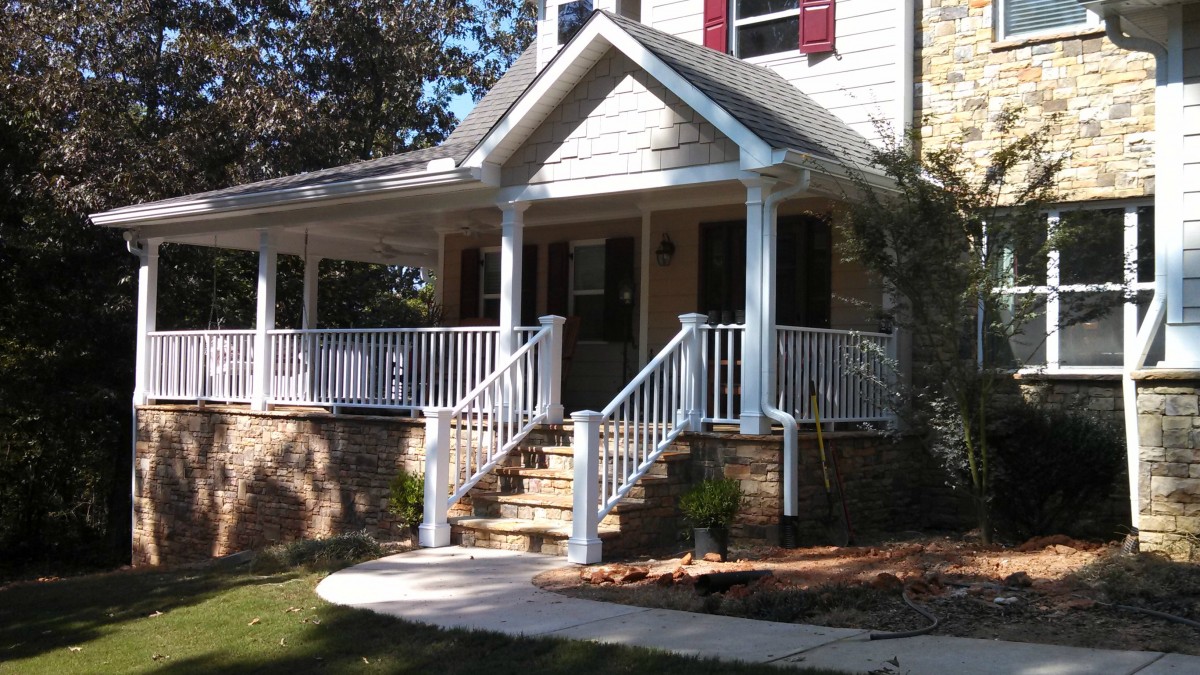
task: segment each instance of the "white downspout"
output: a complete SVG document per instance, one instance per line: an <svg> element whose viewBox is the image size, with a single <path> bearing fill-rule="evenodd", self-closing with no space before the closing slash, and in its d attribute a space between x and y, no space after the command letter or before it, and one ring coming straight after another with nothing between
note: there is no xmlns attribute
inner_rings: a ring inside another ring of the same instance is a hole
<svg viewBox="0 0 1200 675"><path fill-rule="evenodd" d="M796 183L770 193L764 201L764 224L762 242L762 277L761 281L763 310L768 328L762 332L762 341L759 347L762 355L760 380L764 394L761 398L761 407L763 414L782 425L784 433L783 484L783 509L785 518L798 516L798 425L794 416L774 405L777 387L777 363L778 351L777 342L776 277L777 248L775 241L778 235L777 213L780 202L809 189L811 175L807 169L801 172Z"/></svg>
<svg viewBox="0 0 1200 675"><path fill-rule="evenodd" d="M1167 238L1158 226L1166 217L1164 190L1158 189L1155 196L1155 270L1154 293L1147 313L1137 334L1135 345L1126 349L1122 374L1123 404L1127 452L1127 465L1131 523L1134 538L1138 533L1140 522L1140 438L1138 423L1136 385L1131 372L1143 366L1152 342L1166 314L1166 286L1167 282L1166 253ZM1161 158L1165 143L1169 141L1163 125L1166 115L1162 101L1158 101L1158 94L1168 83L1167 50L1153 40L1125 35L1121 28L1121 17L1115 14L1105 15L1106 37L1123 50L1148 52L1156 58L1155 156ZM1156 160L1156 166L1162 168L1162 163Z"/></svg>

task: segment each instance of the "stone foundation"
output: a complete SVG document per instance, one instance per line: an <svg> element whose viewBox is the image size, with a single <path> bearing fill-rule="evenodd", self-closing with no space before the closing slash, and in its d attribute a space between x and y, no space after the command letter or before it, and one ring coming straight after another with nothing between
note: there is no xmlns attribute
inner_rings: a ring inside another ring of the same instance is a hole
<svg viewBox="0 0 1200 675"><path fill-rule="evenodd" d="M1111 421L1120 428L1124 428L1122 383L1118 375L1094 375L1082 376L1033 374L1018 376L1017 383L1025 400L1034 401L1047 408L1086 411Z"/></svg>
<svg viewBox="0 0 1200 675"><path fill-rule="evenodd" d="M1136 372L1140 460L1139 490L1140 542L1143 550L1160 550L1180 558L1200 558L1200 477L1200 371L1157 371Z"/></svg>
<svg viewBox="0 0 1200 675"><path fill-rule="evenodd" d="M391 538L408 534L393 522L387 509L391 482L400 468L424 473L424 420L411 418L333 416L325 413L271 412L174 406L144 406L138 409L134 497L133 563L138 564L171 564L219 556L268 544L364 529L377 536Z"/></svg>

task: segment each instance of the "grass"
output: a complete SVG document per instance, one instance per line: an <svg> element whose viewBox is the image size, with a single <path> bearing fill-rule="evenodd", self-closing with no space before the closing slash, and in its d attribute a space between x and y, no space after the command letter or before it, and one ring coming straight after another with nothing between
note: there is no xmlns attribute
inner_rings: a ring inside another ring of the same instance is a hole
<svg viewBox="0 0 1200 675"><path fill-rule="evenodd" d="M515 673L778 673L776 667L733 664L667 654L644 649L547 638L525 638L480 631L445 630L324 602L315 595L315 586L328 572L294 568L270 574L209 566L189 569L124 571L49 582L17 584L0 590L0 673L264 672Z"/></svg>

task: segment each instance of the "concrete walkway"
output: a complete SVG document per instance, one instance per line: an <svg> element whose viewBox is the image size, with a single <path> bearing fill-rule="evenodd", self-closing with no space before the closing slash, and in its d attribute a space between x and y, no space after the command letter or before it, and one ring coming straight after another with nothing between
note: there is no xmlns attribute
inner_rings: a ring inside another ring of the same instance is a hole
<svg viewBox="0 0 1200 675"><path fill-rule="evenodd" d="M770 622L629 606L570 598L538 589L529 582L536 574L566 565L564 558L488 549L450 547L412 551L383 558L335 573L321 582L316 592L329 602L363 608L441 627L480 629L531 636L551 636L650 647L683 654L779 665L819 666L857 673L880 668L890 659L898 659L900 673L1071 675L1089 673L1155 675L1200 674L1200 657L1152 652L1115 651L935 636L879 641L868 641L867 631Z"/></svg>

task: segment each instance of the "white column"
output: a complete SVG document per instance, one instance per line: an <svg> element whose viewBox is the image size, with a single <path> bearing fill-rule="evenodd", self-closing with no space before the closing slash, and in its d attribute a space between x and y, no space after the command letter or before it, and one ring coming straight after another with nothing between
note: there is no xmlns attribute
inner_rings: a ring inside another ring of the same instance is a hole
<svg viewBox="0 0 1200 675"><path fill-rule="evenodd" d="M770 432L770 421L762 411L763 382L762 371L764 356L761 350L764 334L769 332L769 313L764 303L764 293L770 293L764 286L763 263L763 237L770 234L768 226L765 222L764 201L776 181L766 178L756 178L743 181L747 189L746 210L746 267L745 330L742 354L742 367L740 432L744 434L765 434Z"/></svg>
<svg viewBox="0 0 1200 675"><path fill-rule="evenodd" d="M595 411L582 411L571 414L574 425L573 447L574 451L573 502L572 535L568 540L568 563L589 564L600 562L602 555L602 544L598 534L599 484L599 429L602 416Z"/></svg>
<svg viewBox="0 0 1200 675"><path fill-rule="evenodd" d="M508 202L501 205L502 216L501 270L502 278L497 362L507 361L517 347L514 329L520 325L521 313L522 280L523 262L522 258L523 246L524 212L529 206L529 202Z"/></svg>
<svg viewBox="0 0 1200 675"><path fill-rule="evenodd" d="M656 245L651 236L651 222L652 218L650 209L643 205L641 209L641 262L639 300L639 317L638 350L639 366L644 367L649 361L649 347L648 343L649 325L650 286L649 275Z"/></svg>
<svg viewBox="0 0 1200 675"><path fill-rule="evenodd" d="M426 465L423 521L418 530L418 542L423 547L444 547L450 544L451 528L448 522L449 478L449 456L452 410L448 408L425 409L426 423Z"/></svg>
<svg viewBox="0 0 1200 675"><path fill-rule="evenodd" d="M257 291L257 311L255 329L252 410L266 410L271 377L268 331L274 330L275 316L277 258L275 238L273 234L266 230L260 231Z"/></svg>
<svg viewBox="0 0 1200 675"><path fill-rule="evenodd" d="M139 262L138 283L135 382L133 400L135 405L145 405L149 399L149 374L152 367L149 351L149 334L156 329L156 314L158 267L158 248L161 240L153 239L142 243L140 250L130 245L130 250L138 255Z"/></svg>
<svg viewBox="0 0 1200 675"><path fill-rule="evenodd" d="M302 329L315 329L318 324L318 308L319 264L322 258L314 256L305 259L303 286L303 314Z"/></svg>

